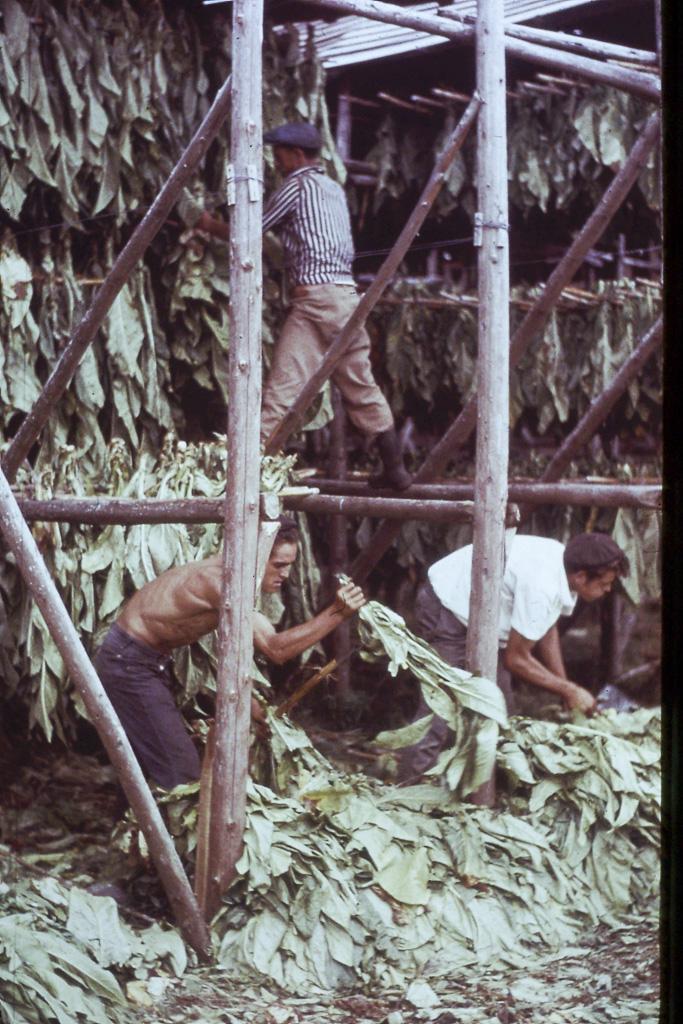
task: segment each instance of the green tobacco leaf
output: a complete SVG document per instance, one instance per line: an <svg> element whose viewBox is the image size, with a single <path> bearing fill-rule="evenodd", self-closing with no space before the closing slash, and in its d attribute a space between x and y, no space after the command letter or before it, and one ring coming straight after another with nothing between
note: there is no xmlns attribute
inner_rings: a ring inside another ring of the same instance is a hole
<svg viewBox="0 0 683 1024"><path fill-rule="evenodd" d="M112 898L94 896L77 889L72 889L69 896L69 914L66 927L95 957L99 964L105 968L115 964L123 966L131 956L131 944L119 926L117 905Z"/></svg>
<svg viewBox="0 0 683 1024"><path fill-rule="evenodd" d="M423 738L429 730L433 716L427 716L405 726L394 730L379 732L372 744L393 750L413 745Z"/></svg>

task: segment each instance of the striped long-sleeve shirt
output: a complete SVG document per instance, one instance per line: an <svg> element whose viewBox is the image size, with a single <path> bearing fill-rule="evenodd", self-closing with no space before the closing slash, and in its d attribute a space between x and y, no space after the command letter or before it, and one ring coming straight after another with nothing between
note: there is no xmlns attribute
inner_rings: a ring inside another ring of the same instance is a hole
<svg viewBox="0 0 683 1024"><path fill-rule="evenodd" d="M263 216L263 232L277 227L283 245L287 268L292 286L328 283L353 284L351 269L354 252L348 208L342 187L327 176L321 167L311 166L292 172L281 186L275 191L266 205Z"/></svg>

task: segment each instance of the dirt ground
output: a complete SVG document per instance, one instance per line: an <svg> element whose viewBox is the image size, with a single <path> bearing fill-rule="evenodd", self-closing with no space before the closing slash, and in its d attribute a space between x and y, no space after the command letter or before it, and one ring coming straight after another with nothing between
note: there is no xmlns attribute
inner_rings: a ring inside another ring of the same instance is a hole
<svg viewBox="0 0 683 1024"><path fill-rule="evenodd" d="M432 997L419 987L413 998L433 1004L419 1009L401 992L354 994L324 997L315 993L302 999L283 995L270 986L242 987L222 986L209 969L178 984L155 1006L134 1016L138 1024L218 1024L224 1022L234 1024L364 1024L370 1022L405 1024L428 1021L438 1024L619 1024L656 1024L659 1020L659 967L657 930L623 930L615 933L600 929L583 937L581 945L540 959L532 970L476 971L473 977L456 977L431 986Z"/></svg>

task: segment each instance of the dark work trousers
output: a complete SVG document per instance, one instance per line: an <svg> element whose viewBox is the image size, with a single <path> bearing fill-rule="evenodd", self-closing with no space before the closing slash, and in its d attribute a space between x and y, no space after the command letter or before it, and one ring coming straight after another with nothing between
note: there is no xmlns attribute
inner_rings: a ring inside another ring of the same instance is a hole
<svg viewBox="0 0 683 1024"><path fill-rule="evenodd" d="M145 776L168 790L177 785L197 780L200 775L200 760L172 695L172 659L135 639L114 623L108 632L94 660L94 666L125 731Z"/></svg>
<svg viewBox="0 0 683 1024"><path fill-rule="evenodd" d="M416 621L416 633L430 644L443 660L457 668L465 668L467 628L456 616L443 605L428 580L419 589L415 603ZM449 728L444 719L435 714L427 734L414 745L404 748L402 752L397 782L407 782L416 779L435 764L449 736ZM504 695L508 713L514 713L514 699L511 688L510 674L503 665L502 651L498 653L497 683ZM422 693L414 721L433 714Z"/></svg>

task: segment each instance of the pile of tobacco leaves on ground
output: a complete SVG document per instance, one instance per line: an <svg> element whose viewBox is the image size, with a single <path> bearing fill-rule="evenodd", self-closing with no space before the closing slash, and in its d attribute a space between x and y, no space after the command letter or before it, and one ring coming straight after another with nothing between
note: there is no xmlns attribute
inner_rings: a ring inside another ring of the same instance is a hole
<svg viewBox="0 0 683 1024"><path fill-rule="evenodd" d="M190 994L247 991L251 1019L280 1022L303 1019L296 1007L344 1006L343 999L374 998L365 1020L532 1020L514 1009L539 1003L543 984L528 975L569 958L581 978L581 951L602 932L627 943L652 938L658 911L660 796L659 709L604 713L592 720L555 722L506 717L492 685L445 666L390 613L372 603L362 625L366 652L417 674L431 707L449 715L457 740L419 786L399 787L351 770L343 755L326 759L299 726L268 711L269 739L253 738L244 849L234 880L212 925L213 965L201 967L162 914L163 900L141 834L130 814L111 829L112 774L93 759L70 759L47 772L29 767L8 789L1 808L0 1019L16 1024L25 1021L125 1020L134 1007ZM157 796L186 868L192 874L197 834L197 784ZM654 1020L654 1008L638 997L626 1015L609 1016L611 976L598 972L595 981L607 1014L547 1018L562 1020ZM513 978L505 995L507 1016L479 1016L472 981ZM474 807L463 800L491 767L493 753L499 795L494 809ZM366 749L380 749L389 760L414 736L403 730L366 738ZM469 1015L460 1013L465 991L472 992ZM60 777L79 782L58 794ZM93 800L100 787L106 792L93 815ZM105 893L112 884L121 906Z"/></svg>

